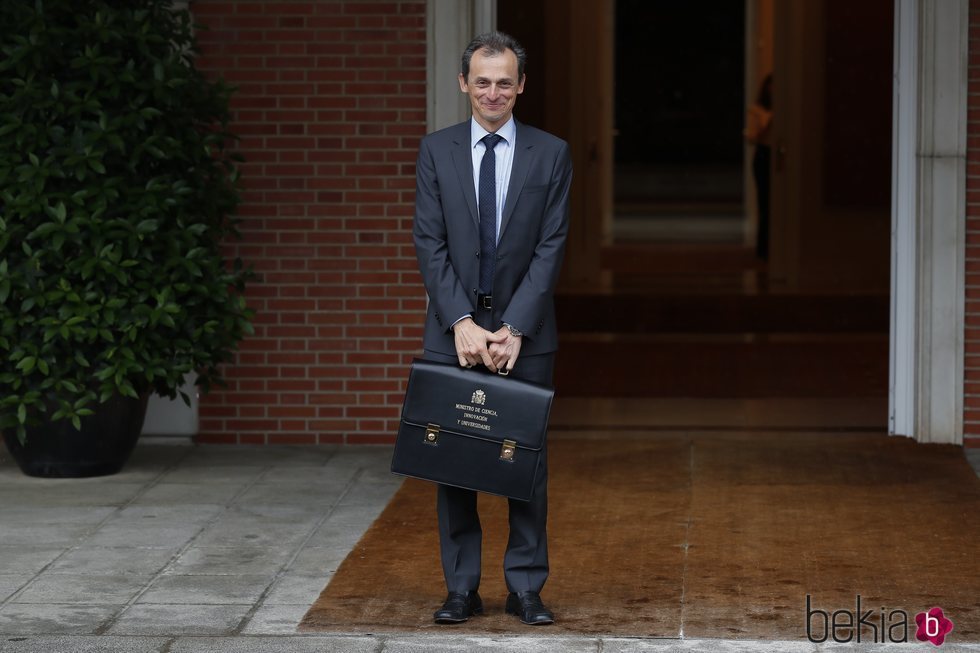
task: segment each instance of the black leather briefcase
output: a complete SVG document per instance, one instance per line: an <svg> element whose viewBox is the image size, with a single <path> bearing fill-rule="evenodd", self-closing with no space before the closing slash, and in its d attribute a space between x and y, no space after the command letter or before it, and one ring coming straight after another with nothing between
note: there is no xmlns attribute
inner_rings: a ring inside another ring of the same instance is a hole
<svg viewBox="0 0 980 653"><path fill-rule="evenodd" d="M483 368L464 369L458 366L416 359L412 365L391 466L392 473L527 501L532 494L544 445L553 392L552 388L489 372Z"/></svg>

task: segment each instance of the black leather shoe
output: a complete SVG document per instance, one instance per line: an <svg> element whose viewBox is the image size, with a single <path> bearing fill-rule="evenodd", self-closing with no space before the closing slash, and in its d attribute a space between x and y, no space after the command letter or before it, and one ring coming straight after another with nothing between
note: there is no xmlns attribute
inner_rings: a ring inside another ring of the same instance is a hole
<svg viewBox="0 0 980 653"><path fill-rule="evenodd" d="M482 614L483 610L482 600L476 591L462 593L454 592L449 593L442 607L434 613L434 622L445 624L466 622L471 615Z"/></svg>
<svg viewBox="0 0 980 653"><path fill-rule="evenodd" d="M554 623L554 614L545 607L538 593L533 591L526 591L515 593L510 593L507 598L505 608L507 613L519 616L522 623L530 625L545 625Z"/></svg>

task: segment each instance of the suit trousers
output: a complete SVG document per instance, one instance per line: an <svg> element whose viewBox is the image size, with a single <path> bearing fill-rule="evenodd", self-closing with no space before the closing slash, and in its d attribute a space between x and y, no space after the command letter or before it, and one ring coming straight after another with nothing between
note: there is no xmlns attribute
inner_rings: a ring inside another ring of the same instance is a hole
<svg viewBox="0 0 980 653"><path fill-rule="evenodd" d="M547 513L547 445L541 455L532 498L527 502L509 498L509 537L504 560L504 578L509 591L541 591L549 572L546 529ZM479 587L481 576L482 529L477 508L477 492L444 485L437 485L437 510L439 527L441 560L448 592L476 591ZM545 385L552 385L554 353L519 357L510 374L514 377ZM425 350L423 357L427 360L458 364L458 357ZM490 310L478 309L473 319L484 329L495 330L490 323Z"/></svg>

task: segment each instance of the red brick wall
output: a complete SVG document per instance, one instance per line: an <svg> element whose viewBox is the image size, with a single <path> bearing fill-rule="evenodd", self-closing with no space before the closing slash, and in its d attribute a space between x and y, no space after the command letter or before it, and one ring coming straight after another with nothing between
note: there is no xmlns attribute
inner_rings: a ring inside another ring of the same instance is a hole
<svg viewBox="0 0 980 653"><path fill-rule="evenodd" d="M260 273L247 295L256 312L256 334L243 342L236 364L228 367L229 387L202 398L200 441L242 443L356 443L393 441L409 360L419 352L425 300L410 235L414 196L414 162L426 119L426 55L425 2L400 0L292 2L245 0L226 1L196 0L189 5L197 21L210 27L198 32L201 69L220 74L239 89L234 99L234 131L242 137L244 200L240 208L244 237L236 251Z"/></svg>
<svg viewBox="0 0 980 653"><path fill-rule="evenodd" d="M967 145L966 272L965 380L964 415L964 444L969 447L980 447L980 0L970 0L969 17L968 141Z"/></svg>

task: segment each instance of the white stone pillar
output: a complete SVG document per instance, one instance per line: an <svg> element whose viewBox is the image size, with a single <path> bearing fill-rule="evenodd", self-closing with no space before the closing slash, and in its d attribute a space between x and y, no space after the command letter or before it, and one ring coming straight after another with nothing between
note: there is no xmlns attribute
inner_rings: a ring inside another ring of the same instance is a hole
<svg viewBox="0 0 980 653"><path fill-rule="evenodd" d="M889 429L892 434L910 435L923 442L963 443L965 221L968 31L968 0L895 0L895 79L893 137L893 202L892 292Z"/></svg>
<svg viewBox="0 0 980 653"><path fill-rule="evenodd" d="M460 122L470 117L470 108L465 95L460 92L457 77L460 71L460 60L462 52L474 36L494 29L496 22L496 0L427 0L427 131L431 132Z"/></svg>

